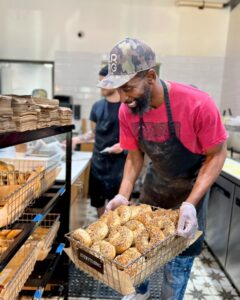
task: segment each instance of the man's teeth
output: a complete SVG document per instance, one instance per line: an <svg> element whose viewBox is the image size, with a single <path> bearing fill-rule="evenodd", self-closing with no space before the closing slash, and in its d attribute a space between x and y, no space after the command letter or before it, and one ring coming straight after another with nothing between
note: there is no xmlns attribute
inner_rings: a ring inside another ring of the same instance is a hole
<svg viewBox="0 0 240 300"><path fill-rule="evenodd" d="M128 107L132 108L136 107L137 103L136 101L132 101L132 102L127 104L128 106Z"/></svg>

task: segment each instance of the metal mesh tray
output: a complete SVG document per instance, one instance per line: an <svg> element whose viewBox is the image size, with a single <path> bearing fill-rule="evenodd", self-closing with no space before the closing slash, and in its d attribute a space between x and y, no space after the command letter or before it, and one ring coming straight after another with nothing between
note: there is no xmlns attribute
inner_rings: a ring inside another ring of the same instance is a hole
<svg viewBox="0 0 240 300"><path fill-rule="evenodd" d="M12 259L1 273L0 280L0 300L11 300L15 299L22 288L27 279L33 270L37 258L38 252L38 248L36 244L32 243L31 244L27 244L21 247L21 248Z"/></svg>
<svg viewBox="0 0 240 300"><path fill-rule="evenodd" d="M73 239L70 232L65 236L70 240L71 252L70 256L76 267L82 270L96 279L104 283L125 296L132 293L135 291L135 287L141 283L159 268L171 260L182 252L198 239L202 233L198 231L192 240L177 236L176 233L167 237L163 240L158 242L147 252L127 265L121 265L114 260L110 260L104 257L99 253L81 244L80 241Z"/></svg>
<svg viewBox="0 0 240 300"><path fill-rule="evenodd" d="M8 226L8 225L12 224L15 220L19 218L27 206L31 205L39 196L51 187L60 171L62 167L56 166L50 167L45 170L39 172L35 172L30 180L23 184L17 184L1 185L0 188L9 188L9 194L5 197L0 200L0 227ZM6 184L3 180L11 180L11 183L17 183L16 178L19 178L20 173L23 179L26 173L22 171L13 171L9 172L3 171L5 172L0 172L0 181Z"/></svg>
<svg viewBox="0 0 240 300"><path fill-rule="evenodd" d="M60 214L53 213L49 213L41 222L40 224L35 230L31 237L30 241L32 240L33 242L37 241L38 243L38 247L39 251L38 255L37 260L44 260L47 256L51 249L52 245L53 242L57 234L60 224L59 220L60 216ZM24 213L18 221L18 223L30 223L36 215L36 209L34 212L30 212Z"/></svg>

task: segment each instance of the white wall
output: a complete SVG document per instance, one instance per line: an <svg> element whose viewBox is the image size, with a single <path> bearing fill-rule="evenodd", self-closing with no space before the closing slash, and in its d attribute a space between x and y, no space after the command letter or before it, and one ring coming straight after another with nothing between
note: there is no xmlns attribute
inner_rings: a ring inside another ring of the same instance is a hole
<svg viewBox="0 0 240 300"><path fill-rule="evenodd" d="M165 55L224 56L227 34L229 13L228 9L204 9L176 7L174 0L51 0L0 0L0 25L2 29L0 33L0 58L28 59L49 60L53 59L56 51L108 52L114 43L127 36L133 36L144 40L154 47L158 54ZM86 33L83 39L78 39L77 34L80 29Z"/></svg>
<svg viewBox="0 0 240 300"><path fill-rule="evenodd" d="M196 8L175 7L175 0L43 0L0 0L0 26L5 29L0 31L0 58L44 60L54 60L56 68L56 93L65 93L73 96L74 102L82 105L82 116L87 118L92 104L99 97L99 93L95 86L100 63L115 43L127 36L143 39L154 48L161 63L161 74L165 79L176 80L194 84L207 91L215 98L217 104L219 104L221 91L223 64L223 59L225 55L229 16L229 9L208 9L200 10ZM86 34L82 39L78 38L77 34L80 29Z"/></svg>
<svg viewBox="0 0 240 300"><path fill-rule="evenodd" d="M240 22L240 3L231 13L227 45L226 57L225 61L223 81L223 88L221 106L221 110L231 108L234 116L240 115L240 40L239 36Z"/></svg>

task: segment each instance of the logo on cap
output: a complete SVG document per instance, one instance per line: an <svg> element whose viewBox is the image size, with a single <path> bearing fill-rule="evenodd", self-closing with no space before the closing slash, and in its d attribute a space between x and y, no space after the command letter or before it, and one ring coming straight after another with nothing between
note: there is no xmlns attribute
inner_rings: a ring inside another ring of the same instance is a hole
<svg viewBox="0 0 240 300"><path fill-rule="evenodd" d="M117 54L113 53L111 53L110 58L110 69L112 73L115 73L117 70Z"/></svg>

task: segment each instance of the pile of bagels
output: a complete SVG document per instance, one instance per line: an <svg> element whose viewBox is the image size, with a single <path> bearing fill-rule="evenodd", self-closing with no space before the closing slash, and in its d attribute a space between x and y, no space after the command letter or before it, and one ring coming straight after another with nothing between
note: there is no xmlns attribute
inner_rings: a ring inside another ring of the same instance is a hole
<svg viewBox="0 0 240 300"><path fill-rule="evenodd" d="M103 214L100 219L91 224L86 229L78 228L70 234L75 247L82 245L94 251L92 252L99 253L103 257L109 260L114 260L118 265L123 267L128 265L139 258L138 264L145 261L144 255L152 249L157 244L169 236L175 234L179 215L179 210L164 209L158 208L160 209L153 210L151 206L146 204L142 204L138 205L133 205L129 206L125 205L120 206L113 211L109 211ZM128 268L124 269L130 276L134 276L138 270L136 264Z"/></svg>

